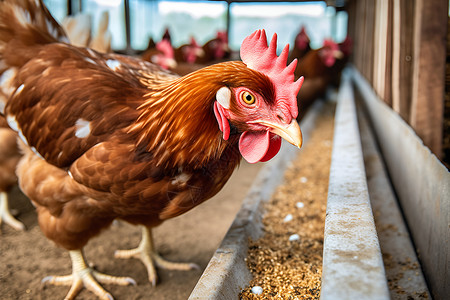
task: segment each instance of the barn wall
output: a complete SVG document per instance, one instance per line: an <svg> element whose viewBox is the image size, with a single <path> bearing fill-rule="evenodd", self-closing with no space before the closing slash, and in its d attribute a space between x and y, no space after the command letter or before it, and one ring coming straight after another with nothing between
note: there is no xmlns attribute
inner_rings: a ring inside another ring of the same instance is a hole
<svg viewBox="0 0 450 300"><path fill-rule="evenodd" d="M359 72L368 82L376 94L411 127L433 154L442 160L443 140L446 43L448 16L448 0L349 0L346 5L349 16L349 35L354 41L353 64ZM431 293L435 299L446 299L450 287L444 283L450 279L450 266L448 262L448 241L450 229L448 225L449 206L447 192L439 194L446 185L437 180L433 181L428 173L434 168L419 156L411 155L415 151L405 146L404 136L398 135L396 139L390 139L386 146L399 155L396 159L387 162L391 177L408 224L414 238L416 249L426 276ZM410 180L408 165L424 165L423 169L417 174L417 182ZM384 135L389 136L400 129L385 127ZM448 178L448 169L445 174L438 178ZM381 135L380 141L385 140ZM405 162L402 166L399 161Z"/></svg>
<svg viewBox="0 0 450 300"><path fill-rule="evenodd" d="M438 158L442 158L443 125L447 20L448 20L448 0L350 0L346 3L349 14L349 35L354 39L354 53L352 62L373 87L378 95L412 127L423 141Z"/></svg>

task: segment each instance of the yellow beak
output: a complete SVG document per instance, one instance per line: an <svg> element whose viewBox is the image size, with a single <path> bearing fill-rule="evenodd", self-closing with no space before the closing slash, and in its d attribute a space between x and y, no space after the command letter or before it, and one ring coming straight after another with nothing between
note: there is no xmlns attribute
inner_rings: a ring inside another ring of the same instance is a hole
<svg viewBox="0 0 450 300"><path fill-rule="evenodd" d="M291 123L287 126L285 127L280 124L274 123L267 121L259 121L258 123L266 126L270 128L270 132L271 132L278 135L290 143L299 148L302 146L302 134L299 126L296 120L292 119Z"/></svg>

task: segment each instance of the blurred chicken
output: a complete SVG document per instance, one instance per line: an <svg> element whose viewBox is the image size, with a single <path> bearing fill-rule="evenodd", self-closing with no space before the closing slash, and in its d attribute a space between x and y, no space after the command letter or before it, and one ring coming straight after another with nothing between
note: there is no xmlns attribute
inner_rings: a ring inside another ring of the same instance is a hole
<svg viewBox="0 0 450 300"><path fill-rule="evenodd" d="M111 46L112 39L112 35L108 29L109 25L109 15L108 11L103 11L101 15L96 33L92 39L89 44L89 48L104 53L108 53L112 51Z"/></svg>
<svg viewBox="0 0 450 300"><path fill-rule="evenodd" d="M172 70L177 67L177 63L175 60L175 55L174 50L171 43L171 38L170 33L168 28L166 28L161 41L156 44L150 37L147 49L142 53L141 58L146 61L151 62L167 70L172 69Z"/></svg>
<svg viewBox="0 0 450 300"><path fill-rule="evenodd" d="M217 63L226 60L230 55L231 50L228 45L228 38L227 33L223 31L219 31L214 39L211 40L204 44L202 48L204 55L200 56L196 59L196 63L210 65L208 64Z"/></svg>
<svg viewBox="0 0 450 300"><path fill-rule="evenodd" d="M17 230L24 230L25 226L13 217L9 209L8 196L8 192L17 184L16 167L21 156L18 149L17 142L17 133L11 130L8 126L4 117L0 115L0 231L2 222L9 225Z"/></svg>
<svg viewBox="0 0 450 300"><path fill-rule="evenodd" d="M310 39L308 35L304 26L302 26L300 31L296 36L294 43L294 46L291 52L289 59L289 61L291 61L295 59L301 60L311 49L310 44Z"/></svg>
<svg viewBox="0 0 450 300"><path fill-rule="evenodd" d="M342 53L342 57L336 59L336 61L331 71L333 76L330 83L332 85L335 87L339 87L340 86L340 82L341 76L342 71L348 63L351 55L352 53L353 44L352 40L348 35L344 40L344 41L338 44L339 48Z"/></svg>
<svg viewBox="0 0 450 300"><path fill-rule="evenodd" d="M193 64L197 62L199 58L204 57L205 53L201 46L199 46L199 45L194 37L191 37L190 42L189 44L185 44L175 49L175 58L177 62L185 62L191 64Z"/></svg>
<svg viewBox="0 0 450 300"><path fill-rule="evenodd" d="M40 1L6 0L0 3L0 65L4 66L0 74L6 96L0 99L0 113L6 116L9 126L19 134L23 156L17 169L20 187L37 207L39 225L46 236L60 246L70 251L73 273L67 276L49 276L43 281L72 286L65 299L73 299L84 286L104 300L113 298L99 283L133 284L132 278L107 276L89 267L81 251L89 240L111 224L114 219L121 219L143 227L143 238L138 248L115 253L120 258L139 258L146 265L150 282L156 283L156 267L184 270L193 268L193 264L167 262L155 252L150 230L166 220L182 214L216 194L225 184L243 156L249 162L267 161L277 154L281 146L281 137L298 147L302 146L301 133L296 120L298 113L296 96L304 79L294 80L295 61L287 67L288 47L277 57L275 35L268 48L265 31L258 31L245 39L241 48L242 62L227 62L207 67L183 77L174 76L154 65L138 59L72 46L62 30Z"/></svg>
<svg viewBox="0 0 450 300"><path fill-rule="evenodd" d="M325 40L323 46L318 49L311 50L300 59L295 73L296 79L304 75L305 81L303 87L298 94L298 104L301 113L299 114L298 119L301 119L309 107L317 98L322 97L325 93L328 85L332 82L336 75L335 74L337 70L333 68L337 59L343 59L343 54L338 45L333 40Z"/></svg>
<svg viewBox="0 0 450 300"><path fill-rule="evenodd" d="M100 52L107 53L111 52L111 46L112 36L108 29L109 23L109 13L105 11L101 14L96 34L92 38L92 17L88 14L79 14L75 16L68 16L63 20L62 25L72 45L80 47L84 47L88 46L92 49Z"/></svg>
<svg viewBox="0 0 450 300"><path fill-rule="evenodd" d="M165 28L165 30L162 37L162 40L166 40L170 42L168 43L172 43L171 36L169 28Z"/></svg>
<svg viewBox="0 0 450 300"><path fill-rule="evenodd" d="M149 62L156 64L164 69L169 70L169 69L173 70L177 67L177 63L174 57L174 50L169 40L168 39L164 39L159 42L152 48L149 42L150 48L145 51L142 55L142 59Z"/></svg>
<svg viewBox="0 0 450 300"><path fill-rule="evenodd" d="M66 33L72 45L79 47L84 47L88 46L91 40L91 36L92 20L91 15L87 14L78 14L74 16L66 16L62 22L62 26Z"/></svg>

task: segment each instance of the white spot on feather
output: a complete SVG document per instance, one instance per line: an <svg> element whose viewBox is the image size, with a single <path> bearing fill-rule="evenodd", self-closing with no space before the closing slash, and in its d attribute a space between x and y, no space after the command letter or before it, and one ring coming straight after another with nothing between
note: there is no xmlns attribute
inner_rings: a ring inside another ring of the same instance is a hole
<svg viewBox="0 0 450 300"><path fill-rule="evenodd" d="M115 71L117 71L117 70L121 65L119 61L110 59L111 60L107 60L106 63L109 68Z"/></svg>
<svg viewBox="0 0 450 300"><path fill-rule="evenodd" d="M98 55L91 49L89 48L86 48L88 53L92 56L95 57Z"/></svg>
<svg viewBox="0 0 450 300"><path fill-rule="evenodd" d="M90 122L82 119L78 119L75 124L76 128L75 136L79 138L83 138L87 137L90 133Z"/></svg>
<svg viewBox="0 0 450 300"><path fill-rule="evenodd" d="M85 57L84 60L87 62L94 64L96 64L96 62L90 58L89 57Z"/></svg>
<svg viewBox="0 0 450 300"><path fill-rule="evenodd" d="M73 176L70 170L67 171L67 172L69 176L69 177L73 179Z"/></svg>
<svg viewBox="0 0 450 300"><path fill-rule="evenodd" d="M11 129L17 132L19 131L19 127L17 122L14 116L8 115L6 118L8 124Z"/></svg>
<svg viewBox="0 0 450 300"><path fill-rule="evenodd" d="M25 136L23 134L21 130L18 130L18 135L23 142L28 146L29 145L27 140ZM33 152L35 152L34 150Z"/></svg>
<svg viewBox="0 0 450 300"><path fill-rule="evenodd" d="M35 147L30 147L30 148L33 152L34 153L39 157L39 158L44 159L42 155L39 153Z"/></svg>
<svg viewBox="0 0 450 300"><path fill-rule="evenodd" d="M30 13L22 8L18 6L14 6L14 13L17 20L20 23L25 26L32 23Z"/></svg>
<svg viewBox="0 0 450 300"><path fill-rule="evenodd" d="M25 86L24 84L23 84L19 86L16 90L14 94L15 95L17 96L18 95L21 93Z"/></svg>
<svg viewBox="0 0 450 300"><path fill-rule="evenodd" d="M64 36L60 38L60 41L64 43L70 44L70 40L66 37Z"/></svg>
<svg viewBox="0 0 450 300"><path fill-rule="evenodd" d="M58 31L56 27L48 20L47 19L45 20L46 26L48 31L53 37L58 38Z"/></svg>
<svg viewBox="0 0 450 300"><path fill-rule="evenodd" d="M172 180L172 184L181 184L185 183L190 179L192 175L190 174L182 173L178 175Z"/></svg>
<svg viewBox="0 0 450 300"><path fill-rule="evenodd" d="M6 99L0 95L1 99L0 100L0 113L3 114L4 114L5 110L6 103Z"/></svg>
<svg viewBox="0 0 450 300"><path fill-rule="evenodd" d="M13 80L15 77L17 73L17 69L15 68L10 68L1 74L0 79L0 86L2 89L3 93L7 95L8 97L13 91L14 93L14 88L12 84Z"/></svg>

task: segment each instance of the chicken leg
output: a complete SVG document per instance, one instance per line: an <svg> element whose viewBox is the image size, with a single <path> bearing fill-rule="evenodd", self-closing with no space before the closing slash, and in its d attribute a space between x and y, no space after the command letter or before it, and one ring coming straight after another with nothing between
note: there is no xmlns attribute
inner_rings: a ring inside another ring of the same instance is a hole
<svg viewBox="0 0 450 300"><path fill-rule="evenodd" d="M6 192L0 192L0 226L2 223L2 221L17 230L25 230L25 226L21 222L14 218L9 209L8 200L8 196Z"/></svg>
<svg viewBox="0 0 450 300"><path fill-rule="evenodd" d="M138 247L134 249L128 250L117 250L115 253L115 257L124 259L135 258L140 259L147 269L149 281L155 286L157 281L157 275L155 266L164 269L185 271L193 269L199 269L199 266L193 263L183 263L171 262L164 259L154 250L153 241L152 236L151 229L144 226L142 226L142 239Z"/></svg>
<svg viewBox="0 0 450 300"><path fill-rule="evenodd" d="M103 288L99 283L123 285L136 285L136 283L131 277L115 277L98 272L87 266L85 259L81 250L73 250L69 251L72 262L72 268L73 270L71 275L63 276L50 276L46 277L41 281L44 283L49 283L55 285L70 285L71 287L64 300L74 299L84 286L87 289L97 295L100 299L111 300L113 299L112 295Z"/></svg>

